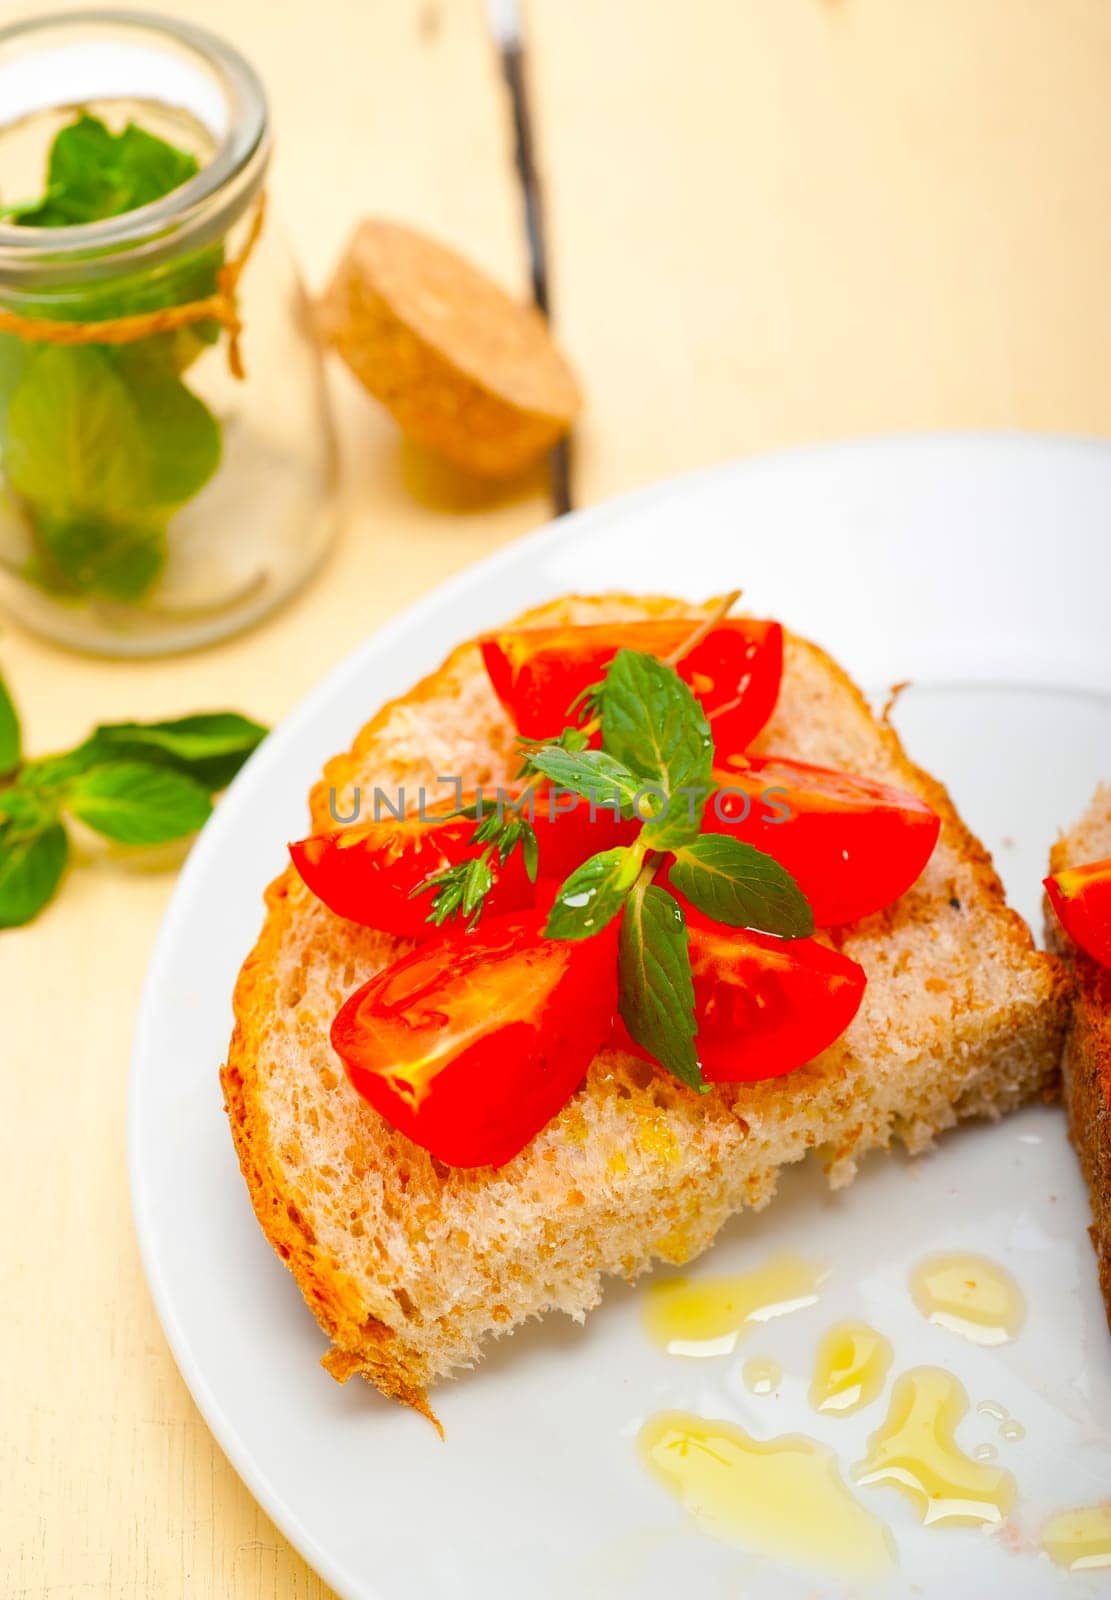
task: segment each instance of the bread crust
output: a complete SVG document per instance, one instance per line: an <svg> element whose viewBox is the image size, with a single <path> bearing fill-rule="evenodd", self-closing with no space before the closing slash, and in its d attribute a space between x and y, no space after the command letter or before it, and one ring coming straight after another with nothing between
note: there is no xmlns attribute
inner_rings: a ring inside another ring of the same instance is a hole
<svg viewBox="0 0 1111 1600"><path fill-rule="evenodd" d="M235 1029L221 1080L240 1165L262 1230L295 1277L308 1304L333 1345L323 1364L341 1382L358 1372L387 1394L434 1419L426 1389L443 1371L416 1353L402 1330L371 1310L362 1291L313 1231L306 1196L290 1178L269 1118L259 1070L269 1018L283 1004L278 971L290 928L303 911L302 888L289 867L269 886L262 932L239 977L234 997ZM913 1151L964 1115L997 1115L1035 1093L1052 1093L1063 1032L1067 979L1054 957L1034 953L1027 925L1008 907L989 855L961 821L943 785L908 762L893 728L875 723L864 697L838 665L816 647L794 641L811 656L833 691L869 721L887 755L942 818L942 834L966 865L985 919L991 920L1000 968L1015 973L1016 992L1000 1010L999 1034L1010 1024L1021 1041L1016 1065L963 1076L907 1122L841 1107L839 1141L823 1153L833 1182L848 1181L858 1152L888 1143L894 1131ZM421 708L457 693L461 672L470 670L473 644L455 649L440 669L379 711L358 734L350 750L328 762L309 799L314 830L332 825L328 796L357 780L367 757L398 713L419 715ZM710 1145L711 1154L755 1113L774 1105L796 1083L798 1098L820 1090L828 1099L851 1098L852 1077L836 1046L822 1070L807 1068L771 1084L730 1086L705 1098L704 1116L724 1133ZM750 1173L741 1200L723 1175L703 1216L685 1217L674 1242L659 1237L621 1270L631 1278L653 1259L685 1260L706 1246L727 1212L740 1204L763 1205L774 1191L776 1168ZM525 614L517 625L583 618L602 607L644 616L700 610L665 597L611 596L571 597ZM980 1023L973 1003L948 996L955 1027L967 1026L969 1040ZM861 958L852 930L834 930L832 939ZM491 1307L491 1332L502 1318L512 1327L514 1308ZM887 912L868 920L872 945L881 939ZM590 1079L563 1117L575 1115L575 1102L593 1096ZM1003 1063L1006 1041L1001 1037L991 1045ZM968 1055L973 1046L958 1040L957 1053ZM325 1035L330 1018L320 1017L319 1026ZM923 937L943 937L929 928ZM481 1173L466 1176L481 1184Z"/></svg>
<svg viewBox="0 0 1111 1600"><path fill-rule="evenodd" d="M398 1357L395 1338L381 1320L363 1315L361 1302L344 1277L319 1252L315 1235L291 1189L269 1159L269 1122L258 1095L259 1022L275 999L265 974L280 938L279 903L284 900L291 867L267 889L268 914L260 939L241 972L234 995L236 1022L226 1064L220 1068L220 1081L240 1167L258 1221L270 1243L295 1278L311 1311L334 1345L322 1358L322 1364L340 1384L359 1372L385 1395L418 1410L443 1432L422 1385L415 1383L404 1361Z"/></svg>

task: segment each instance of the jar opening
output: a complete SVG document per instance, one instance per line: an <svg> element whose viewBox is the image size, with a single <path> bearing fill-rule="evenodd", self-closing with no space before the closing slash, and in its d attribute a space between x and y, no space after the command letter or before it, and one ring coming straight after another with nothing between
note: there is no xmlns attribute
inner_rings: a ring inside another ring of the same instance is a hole
<svg viewBox="0 0 1111 1600"><path fill-rule="evenodd" d="M261 187L270 153L266 97L255 71L239 53L207 30L170 18L122 10L61 12L0 27L0 150L20 125L54 112L77 113L87 105L148 105L190 121L200 132L206 147L197 173L159 199L113 217L61 227L36 227L0 222L0 282L63 282L78 272L83 279L155 265L160 258L224 235Z"/></svg>

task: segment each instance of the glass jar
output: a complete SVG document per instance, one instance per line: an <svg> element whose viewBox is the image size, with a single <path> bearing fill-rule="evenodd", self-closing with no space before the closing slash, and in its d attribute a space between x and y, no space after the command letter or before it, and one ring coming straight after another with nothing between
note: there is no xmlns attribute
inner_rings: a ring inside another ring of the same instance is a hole
<svg viewBox="0 0 1111 1600"><path fill-rule="evenodd" d="M264 186L270 150L265 94L253 69L237 52L201 28L129 12L84 10L0 27L0 598L21 621L61 643L106 654L149 654L199 645L247 625L288 595L319 563L335 527L335 447L319 352L295 266L266 208Z"/></svg>

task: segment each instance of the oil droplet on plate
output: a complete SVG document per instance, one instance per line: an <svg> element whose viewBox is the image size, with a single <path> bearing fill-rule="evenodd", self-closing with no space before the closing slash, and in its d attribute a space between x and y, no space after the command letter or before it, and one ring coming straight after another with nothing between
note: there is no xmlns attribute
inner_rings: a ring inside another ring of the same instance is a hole
<svg viewBox="0 0 1111 1600"><path fill-rule="evenodd" d="M782 1369L777 1362L769 1358L754 1358L745 1362L742 1371L742 1378L747 1388L755 1395L766 1395L776 1391L782 1379Z"/></svg>
<svg viewBox="0 0 1111 1600"><path fill-rule="evenodd" d="M997 1402L987 1400L979 1403L976 1408L978 1414L991 1420L1001 1423L1008 1420L1008 1413L1004 1407Z"/></svg>
<svg viewBox="0 0 1111 1600"><path fill-rule="evenodd" d="M654 1476L673 1492L704 1532L742 1546L750 1552L808 1570L852 1578L867 1578L888 1572L895 1564L894 1546L886 1527L857 1501L843 1481L832 1450L802 1435L787 1435L759 1442L731 1423L675 1412L652 1417L642 1428L638 1441L641 1457Z"/></svg>
<svg viewBox="0 0 1111 1600"><path fill-rule="evenodd" d="M984 1257L962 1254L928 1257L913 1270L910 1281L911 1294L916 1306L931 1323L957 1333L977 1344L987 1346L999 1345L1015 1338L1025 1318L1025 1302L1018 1284L1006 1269Z"/></svg>
<svg viewBox="0 0 1111 1600"><path fill-rule="evenodd" d="M818 1349L815 1371L810 1390L810 1403L819 1412L845 1415L867 1404L880 1393L893 1357L892 1345L882 1334L863 1322L846 1321L831 1328L822 1339Z"/></svg>
<svg viewBox="0 0 1111 1600"><path fill-rule="evenodd" d="M758 1269L743 1275L694 1279L672 1278L649 1285L643 1321L650 1336L670 1354L695 1357L730 1355L743 1329L815 1303L827 1270L792 1254L779 1255Z"/></svg>
<svg viewBox="0 0 1111 1600"><path fill-rule="evenodd" d="M1011 1417L1005 1408L998 1402L988 1400L978 1403L976 1409L978 1414L997 1423L997 1432L999 1437L1008 1442L1016 1442L1025 1438L1026 1430L1022 1423Z"/></svg>
<svg viewBox="0 0 1111 1600"><path fill-rule="evenodd" d="M1013 1506L1016 1490L1014 1478L1004 1469L974 1460L956 1444L955 1428L968 1409L968 1397L962 1385L943 1368L917 1367L902 1375L894 1385L888 1415L881 1427L869 1437L867 1458L855 1471L856 1482L865 1485L891 1485L913 1500L925 1524L1000 1524Z"/></svg>
<svg viewBox="0 0 1111 1600"><path fill-rule="evenodd" d="M1042 1546L1054 1562L1070 1571L1090 1570L1111 1567L1111 1504L1060 1512L1048 1520L1042 1531Z"/></svg>
<svg viewBox="0 0 1111 1600"><path fill-rule="evenodd" d="M989 1442L984 1442L975 1446L972 1452L973 1459L980 1462L986 1462L996 1459L998 1455L998 1448Z"/></svg>

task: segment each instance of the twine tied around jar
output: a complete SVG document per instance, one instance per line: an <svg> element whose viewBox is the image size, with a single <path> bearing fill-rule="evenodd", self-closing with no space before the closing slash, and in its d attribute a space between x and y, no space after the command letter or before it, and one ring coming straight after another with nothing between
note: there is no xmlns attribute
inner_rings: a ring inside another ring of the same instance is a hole
<svg viewBox="0 0 1111 1600"><path fill-rule="evenodd" d="M93 344L124 345L157 334L176 330L203 321L216 320L228 333L227 356L230 373L238 380L246 377L239 340L244 326L239 314L237 294L239 281L261 233L265 217L266 195L262 192L258 200L244 244L238 255L225 263L217 270L217 288L214 294L182 304L98 321L82 322L26 316L0 306L0 332L10 332L27 341L70 346Z"/></svg>

